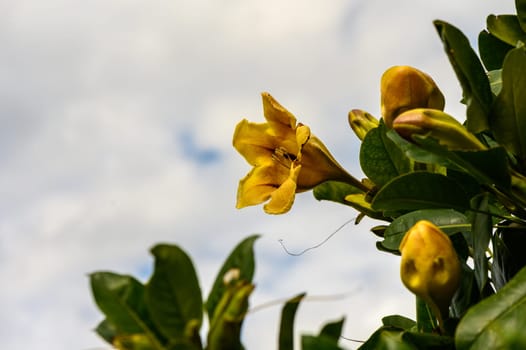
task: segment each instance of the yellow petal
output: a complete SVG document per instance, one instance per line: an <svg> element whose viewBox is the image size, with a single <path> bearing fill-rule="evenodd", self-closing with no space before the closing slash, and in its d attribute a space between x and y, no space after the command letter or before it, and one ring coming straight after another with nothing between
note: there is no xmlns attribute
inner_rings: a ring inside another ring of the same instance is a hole
<svg viewBox="0 0 526 350"><path fill-rule="evenodd" d="M296 119L292 113L291 113L274 99L270 94L265 92L266 93L262 93L264 116L277 136L287 138L289 138L291 133L296 127Z"/></svg>
<svg viewBox="0 0 526 350"><path fill-rule="evenodd" d="M301 124L296 128L296 140L298 148L299 149L298 156L301 151L301 149L308 141L311 135L309 127L305 125Z"/></svg>
<svg viewBox="0 0 526 350"><path fill-rule="evenodd" d="M271 193L271 200L264 207L265 212L269 214L282 214L288 212L292 206L294 202L296 190L296 182L302 166L297 166L290 169L290 175L281 185L281 186Z"/></svg>
<svg viewBox="0 0 526 350"><path fill-rule="evenodd" d="M253 168L239 183L237 195L237 201L236 208L242 208L248 206L260 204L268 200L273 192L289 177L289 169L281 165L272 163L271 165L258 167Z"/></svg>
<svg viewBox="0 0 526 350"><path fill-rule="evenodd" d="M269 162L276 146L277 139L271 135L268 123L252 123L245 119L237 124L233 138L233 145L238 152L246 159L249 164L257 166L258 165L262 165Z"/></svg>

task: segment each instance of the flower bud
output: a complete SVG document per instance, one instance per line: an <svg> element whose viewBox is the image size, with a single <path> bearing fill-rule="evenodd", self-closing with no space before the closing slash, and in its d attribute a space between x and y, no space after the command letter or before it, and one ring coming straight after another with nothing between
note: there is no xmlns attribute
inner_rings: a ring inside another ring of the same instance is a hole
<svg viewBox="0 0 526 350"><path fill-rule="evenodd" d="M487 148L471 133L453 117L439 110L421 108L423 109L413 109L401 114L394 120L393 129L401 136L409 141L413 141L413 135L430 136L437 140L441 144L451 150L483 150Z"/></svg>
<svg viewBox="0 0 526 350"><path fill-rule="evenodd" d="M412 292L428 304L438 320L441 327L443 326L443 319L448 317L449 311L449 305L460 284L461 268L459 260L451 241L448 236L432 223L422 219L414 225L405 235L399 247L402 256L400 272L403 284Z"/></svg>
<svg viewBox="0 0 526 350"><path fill-rule="evenodd" d="M368 131L375 128L379 125L379 121L370 114L362 110L354 109L349 112L348 117L349 123L352 129L360 140L363 140Z"/></svg>
<svg viewBox="0 0 526 350"><path fill-rule="evenodd" d="M381 110L382 116L387 127L391 128L394 120L400 114L405 111L416 108L430 108L443 110L445 103L443 95L431 77L418 69L408 66L394 66L385 71L381 79Z"/></svg>

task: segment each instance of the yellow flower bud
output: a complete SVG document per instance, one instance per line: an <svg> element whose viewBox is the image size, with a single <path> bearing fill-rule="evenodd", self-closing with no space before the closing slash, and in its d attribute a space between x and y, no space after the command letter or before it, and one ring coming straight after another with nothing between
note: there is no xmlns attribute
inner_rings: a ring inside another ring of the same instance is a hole
<svg viewBox="0 0 526 350"><path fill-rule="evenodd" d="M487 148L471 133L453 117L439 110L421 108L423 109L413 109L401 114L394 120L393 129L400 135L410 141L413 141L412 136L414 135L429 136L434 138L442 145L451 150L483 150Z"/></svg>
<svg viewBox="0 0 526 350"><path fill-rule="evenodd" d="M379 125L379 121L370 114L362 110L354 109L349 112L348 117L349 123L352 129L360 140L363 140L368 131L375 128Z"/></svg>
<svg viewBox="0 0 526 350"><path fill-rule="evenodd" d="M443 95L431 77L418 69L408 66L394 66L385 71L381 79L381 110L382 116L387 127L391 128L394 120L400 114L405 111L416 108L430 108L443 110L445 103Z"/></svg>
<svg viewBox="0 0 526 350"><path fill-rule="evenodd" d="M402 258L400 272L402 282L408 289L427 303L438 320L441 327L443 326L443 319L448 317L449 311L449 306L453 296L460 285L461 277L461 268L459 260L451 241L447 235L431 222L424 220L418 222L407 232L399 246Z"/></svg>

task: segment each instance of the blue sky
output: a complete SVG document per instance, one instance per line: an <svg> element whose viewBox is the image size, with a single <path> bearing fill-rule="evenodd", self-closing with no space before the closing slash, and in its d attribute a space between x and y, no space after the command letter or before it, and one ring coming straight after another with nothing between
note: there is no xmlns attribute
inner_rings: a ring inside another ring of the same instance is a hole
<svg viewBox="0 0 526 350"><path fill-rule="evenodd" d="M431 21L440 18L460 27L474 43L487 14L511 13L514 9L512 0L374 1L195 0L191 1L100 0L76 2L23 0L0 2L0 121L0 277L3 281L0 296L0 343L4 349L109 349L92 331L101 317L91 298L86 274L100 269L145 276L152 262L147 249L159 242L173 242L187 249L197 265L202 288L206 295L223 259L237 242L251 233L264 234L256 245L257 267L252 307L305 292L314 297L347 293L346 298L327 301L307 300L297 314L297 334L318 332L323 322L346 316L344 336L363 340L379 326L381 317L393 313L413 316L413 299L398 280L398 258L375 251L375 237L367 230L376 223L367 220L358 226L348 225L323 246L300 257L287 256L277 241L281 238L291 251L300 251L319 242L357 213L336 204L316 202L310 193L299 195L291 212L283 216L266 216L260 207L235 210L236 184L250 169L230 145L235 124L243 118L263 122L260 92L267 90L326 144L341 164L359 177L358 143L347 124L347 111L357 107L379 115L379 79L384 70L393 65L413 65L431 74L446 95L446 110L462 119L459 88ZM280 307L273 306L248 314L243 338L248 349L273 349L275 345ZM356 344L344 343L351 350Z"/></svg>

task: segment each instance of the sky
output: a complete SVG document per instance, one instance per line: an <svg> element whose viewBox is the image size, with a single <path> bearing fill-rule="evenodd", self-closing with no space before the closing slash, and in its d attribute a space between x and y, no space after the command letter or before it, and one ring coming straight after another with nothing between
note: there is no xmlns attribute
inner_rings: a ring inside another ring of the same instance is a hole
<svg viewBox="0 0 526 350"><path fill-rule="evenodd" d="M290 213L280 216L267 216L260 206L235 210L237 183L251 169L232 147L232 132L240 119L263 122L261 92L268 91L324 142L336 158L350 173L361 178L358 158L359 142L348 126L347 111L360 107L379 117L379 80L384 70L393 65L412 65L432 75L446 97L446 111L462 119L464 107L459 103L461 92L431 21L438 18L458 26L475 43L488 14L514 13L513 1L491 0L396 1L362 0L213 0L103 0L81 1L51 0L0 1L0 281L0 346L4 349L102 350L111 348L92 331L103 317L94 304L89 287L88 273L102 270L134 275L146 282L153 266L149 248L160 242L177 244L192 256L203 292L206 296L223 261L236 244L251 233L263 234L256 244L256 287L243 330L243 341L248 349L275 349L281 303L260 307L307 291L308 298L301 304L296 317L296 335L317 333L325 322L345 318L343 337L365 340L381 323L381 317L395 313L414 318L414 299L399 281L399 258L375 250L376 237L368 230L378 223L367 219L359 225L348 224L323 245L300 256L287 255L278 240L294 253L317 244L358 213L346 206L316 201L310 192L298 195ZM340 344L350 350L357 344L343 339Z"/></svg>

